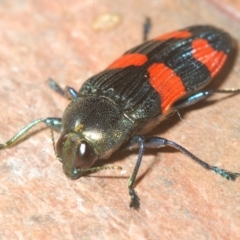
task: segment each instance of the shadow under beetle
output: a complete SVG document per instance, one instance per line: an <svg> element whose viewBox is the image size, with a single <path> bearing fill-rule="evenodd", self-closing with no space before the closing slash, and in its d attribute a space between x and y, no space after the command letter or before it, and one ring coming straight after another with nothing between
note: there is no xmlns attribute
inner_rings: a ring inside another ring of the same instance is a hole
<svg viewBox="0 0 240 240"><path fill-rule="evenodd" d="M49 82L51 87L60 94L68 96L72 99L61 118L40 118L30 123L8 141L0 145L0 149L8 148L13 145L32 128L39 123L43 122L50 128L61 132L61 136L54 147L56 155L63 165L63 171L70 179L77 179L87 172L116 167L112 166L91 167L97 160L108 158L125 143L127 149L140 149L134 170L129 180L128 186L131 199L130 206L136 209L140 208L140 200L134 189L134 184L141 162L145 148L157 148L169 146L182 152L206 169L211 170L229 180L235 180L240 174L231 172L208 164L195 156L183 147L172 141L155 136L146 139L141 135L148 132L159 123L165 117L174 111L194 104L216 93L240 93L240 89L224 90L201 90L217 74L224 64L231 49L231 38L227 33L212 26L194 26L169 33L148 41L128 51L114 62L105 70L87 80L78 92L68 86L64 92L51 78ZM146 25L145 34L149 31Z"/></svg>

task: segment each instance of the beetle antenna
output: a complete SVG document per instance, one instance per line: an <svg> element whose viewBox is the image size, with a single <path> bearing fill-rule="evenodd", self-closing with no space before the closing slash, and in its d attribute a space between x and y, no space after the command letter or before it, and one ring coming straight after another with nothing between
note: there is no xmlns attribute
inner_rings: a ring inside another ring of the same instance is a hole
<svg viewBox="0 0 240 240"><path fill-rule="evenodd" d="M113 169L122 170L122 167L118 166L102 166L100 167L94 167L82 169L78 169L79 172L94 172L102 170ZM61 162L62 162L62 160L58 155L56 151L55 141L54 136L53 128L51 127L50 126L51 136L51 137L53 145L54 152L57 159Z"/></svg>
<svg viewBox="0 0 240 240"><path fill-rule="evenodd" d="M51 135L51 137L53 145L54 152L57 159L61 162L62 162L62 160L58 155L56 149L54 135L53 129L54 128L50 127Z"/></svg>
<svg viewBox="0 0 240 240"><path fill-rule="evenodd" d="M122 170L122 167L118 166L102 166L100 167L94 167L88 168L82 169L84 168L78 169L76 169L80 172L94 172L98 171L103 170L113 169Z"/></svg>

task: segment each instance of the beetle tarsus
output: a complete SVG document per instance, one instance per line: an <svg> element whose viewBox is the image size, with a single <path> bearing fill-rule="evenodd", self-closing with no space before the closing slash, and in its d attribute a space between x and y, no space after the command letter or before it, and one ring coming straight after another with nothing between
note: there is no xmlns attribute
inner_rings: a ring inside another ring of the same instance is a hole
<svg viewBox="0 0 240 240"><path fill-rule="evenodd" d="M0 150L3 149L7 148L7 145L5 144L0 144Z"/></svg>
<svg viewBox="0 0 240 240"><path fill-rule="evenodd" d="M143 28L143 42L147 41L148 40L148 36L151 29L151 19L148 17L146 17L145 22Z"/></svg>
<svg viewBox="0 0 240 240"><path fill-rule="evenodd" d="M129 189L129 194L131 198L130 205L129 204L130 208L132 208L136 209L136 210L140 208L140 199L134 189L130 188Z"/></svg>
<svg viewBox="0 0 240 240"><path fill-rule="evenodd" d="M63 96L65 95L65 91L61 88L57 82L51 78L48 78L47 81L50 88L59 94Z"/></svg>
<svg viewBox="0 0 240 240"><path fill-rule="evenodd" d="M221 176L228 180L232 180L232 181L236 180L236 178L240 177L240 173L236 173L230 172L224 169L221 169L215 166L211 166L210 169Z"/></svg>
<svg viewBox="0 0 240 240"><path fill-rule="evenodd" d="M68 100L77 99L78 97L78 92L74 89L70 87L66 86L65 89L61 88L58 83L54 80L50 78L46 81L48 81L48 84L50 88L62 96L68 99Z"/></svg>

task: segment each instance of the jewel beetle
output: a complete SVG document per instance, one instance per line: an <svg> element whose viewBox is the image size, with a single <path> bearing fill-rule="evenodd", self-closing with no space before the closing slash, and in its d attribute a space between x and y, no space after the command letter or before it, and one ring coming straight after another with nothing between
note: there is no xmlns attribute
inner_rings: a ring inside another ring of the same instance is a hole
<svg viewBox="0 0 240 240"><path fill-rule="evenodd" d="M62 132L54 148L58 158L62 163L64 172L70 179L76 179L89 172L113 167L109 166L97 167L92 167L97 160L109 158L113 152L124 146L124 149L139 149L137 161L128 184L129 193L131 198L130 207L138 209L140 205L140 200L134 189L134 184L143 156L144 148L157 148L169 146L181 151L204 168L212 171L229 180L235 180L240 174L231 172L206 163L175 142L156 136L144 139L143 134L149 131L158 124L168 115L174 111L194 104L216 93L240 93L240 89L224 90L202 90L220 70L228 57L232 47L232 41L229 34L213 26L205 25L199 25L172 32L144 42L128 51L101 72L90 78L84 83L78 92L69 86L64 91L54 81L50 80L51 87L58 92L71 98L71 102L64 112L62 118L40 118L30 123L8 141L0 145L0 149L8 148L15 144L26 132L37 124L43 122L50 128Z"/></svg>

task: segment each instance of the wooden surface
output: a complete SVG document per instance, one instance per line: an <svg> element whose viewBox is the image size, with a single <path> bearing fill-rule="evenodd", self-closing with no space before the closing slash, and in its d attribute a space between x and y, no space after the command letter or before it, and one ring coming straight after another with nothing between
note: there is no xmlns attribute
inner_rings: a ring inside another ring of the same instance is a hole
<svg viewBox="0 0 240 240"><path fill-rule="evenodd" d="M136 152L128 153L116 153L108 163L122 166L124 171L102 171L74 181L67 179L62 171L61 164L55 159L49 129L43 129L11 149L0 151L0 239L82 239L151 239L238 239L240 235L240 179L234 182L228 181L213 173L208 172L177 151L166 149L159 151L147 151L141 167L136 189L141 199L141 208L138 212L128 208L129 198L127 188L127 182L136 161ZM150 35L153 37L173 30L196 24L212 24L228 31L234 38L238 47L240 40L240 4L238 0L205 0L193 1L189 0L175 1L113 0L49 1L45 0L27 1L1 1L0 6L0 105L1 109L0 126L0 142L7 140L30 121L40 117L60 117L68 102L50 90L45 82L48 77L54 78L63 86L68 85L78 89L86 79L103 69L122 53L142 40L142 25L147 15L152 19L153 27ZM182 120L176 114L170 117L152 132L177 142L207 162L232 171L240 171L240 96L228 97L223 101L221 96L214 96L206 103L201 103L180 112ZM235 49L235 60L230 61L224 71L218 76L210 87L225 88L240 88L240 56ZM96 29L96 21L101 21L101 14L116 14L117 18L109 18Z"/></svg>

